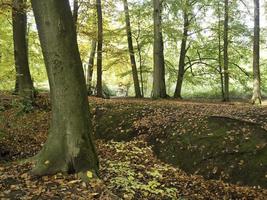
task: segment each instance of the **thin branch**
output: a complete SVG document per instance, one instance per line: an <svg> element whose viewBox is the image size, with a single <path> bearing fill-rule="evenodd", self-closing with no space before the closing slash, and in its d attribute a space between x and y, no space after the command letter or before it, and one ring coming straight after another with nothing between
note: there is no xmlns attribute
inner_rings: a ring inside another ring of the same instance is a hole
<svg viewBox="0 0 267 200"><path fill-rule="evenodd" d="M237 64L232 62L229 62L229 64L231 64L235 66L239 69L240 69L240 71L244 73L247 77L250 77L249 73L247 72Z"/></svg>

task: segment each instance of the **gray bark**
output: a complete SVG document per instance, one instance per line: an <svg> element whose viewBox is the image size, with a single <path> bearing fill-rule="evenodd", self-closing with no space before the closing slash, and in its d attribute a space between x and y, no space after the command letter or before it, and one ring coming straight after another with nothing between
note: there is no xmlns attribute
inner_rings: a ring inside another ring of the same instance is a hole
<svg viewBox="0 0 267 200"><path fill-rule="evenodd" d="M139 18L138 17L137 25L138 29L137 30L137 36L135 38L137 46L137 49L139 61L139 70L140 78L141 92L141 96L143 97L145 96L144 89L143 70L142 51L141 53L142 45L140 43L141 27L141 23ZM139 15L141 15L141 13L139 10Z"/></svg>
<svg viewBox="0 0 267 200"><path fill-rule="evenodd" d="M24 0L13 0L12 11L13 34L14 52L15 65L16 73L16 81L15 92L16 92L22 97L30 100L33 99L34 95L34 90L33 83L30 72L29 65L28 57L27 40L26 36L27 34L27 16L25 8L26 6L26 1Z"/></svg>
<svg viewBox="0 0 267 200"><path fill-rule="evenodd" d="M68 0L47 0L43 1L37 0L31 0L32 4L46 67L48 75L50 87L52 108L52 120L48 138L43 148L37 156L37 160L36 167L32 170L33 174L41 176L60 172L77 173L86 178L86 173L90 171L97 175L98 173L98 160L94 144L91 137L92 129L89 113L89 108L85 80L82 67L82 63L80 58L74 24L69 22L73 20L70 6Z"/></svg>
<svg viewBox="0 0 267 200"><path fill-rule="evenodd" d="M153 71L153 86L152 97L155 98L166 98L167 96L166 92L165 77L165 72L164 53L164 49L162 31L162 1L160 0L153 0L153 9L154 29L154 35L153 56L153 60L154 64Z"/></svg>
<svg viewBox="0 0 267 200"><path fill-rule="evenodd" d="M187 44L188 32L189 23L188 14L185 8L184 13L184 23L183 32L183 36L181 44L180 55L179 64L178 75L175 92L174 94L174 98L182 98L181 93L184 76L185 70L185 62L187 50L186 48Z"/></svg>
<svg viewBox="0 0 267 200"><path fill-rule="evenodd" d="M221 89L222 100L226 99L225 98L224 89L224 76L222 68L222 53L221 49L222 45L221 46L222 41L221 26L221 14L220 5L218 2L218 61L220 77Z"/></svg>
<svg viewBox="0 0 267 200"><path fill-rule="evenodd" d="M92 93L92 80L93 72L94 62L96 50L97 41L94 39L93 38L91 46L91 50L88 64L87 79L87 89L88 95L91 95Z"/></svg>
<svg viewBox="0 0 267 200"><path fill-rule="evenodd" d="M98 34L97 51L97 86L96 84L97 96L99 97L103 97L102 80L102 55L103 37L103 24L102 11L101 0L96 0L97 17L98 29Z"/></svg>
<svg viewBox="0 0 267 200"><path fill-rule="evenodd" d="M127 0L123 0L124 6L125 18L126 26L126 30L127 36L128 46L130 57L131 65L132 69L132 73L134 85L135 91L135 95L137 98L141 98L142 96L141 94L139 82L138 75L137 67L135 58L135 54L133 46L132 35L130 19L129 9L128 6L128 2Z"/></svg>
<svg viewBox="0 0 267 200"><path fill-rule="evenodd" d="M141 47L139 43L139 41L137 41L137 47L139 59L139 71L140 75L141 91L141 95L143 98L145 94L144 93L144 84L143 75L143 71L142 60Z"/></svg>
<svg viewBox="0 0 267 200"><path fill-rule="evenodd" d="M78 4L78 0L74 0L73 3L73 19L76 32L77 32L77 28L78 16L79 5Z"/></svg>
<svg viewBox="0 0 267 200"><path fill-rule="evenodd" d="M254 0L254 36L253 55L253 75L254 79L253 86L253 90L252 103L260 103L261 105L261 91L260 87L261 83L260 76L260 66L259 62L260 58L260 13L259 0Z"/></svg>
<svg viewBox="0 0 267 200"><path fill-rule="evenodd" d="M229 20L229 0L225 0L225 6L224 4L225 9L224 24L224 101L229 101L229 68L228 63L229 65L228 50L228 38L229 24L228 26Z"/></svg>

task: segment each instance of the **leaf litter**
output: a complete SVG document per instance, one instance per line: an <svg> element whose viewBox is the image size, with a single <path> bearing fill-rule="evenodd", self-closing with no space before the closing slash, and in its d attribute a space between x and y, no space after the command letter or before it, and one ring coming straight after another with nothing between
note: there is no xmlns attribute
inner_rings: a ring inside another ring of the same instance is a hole
<svg viewBox="0 0 267 200"><path fill-rule="evenodd" d="M100 166L101 180L93 180L88 185L82 182L74 175L59 174L52 176L46 176L39 178L31 176L29 172L32 167L32 163L28 162L19 162L23 159L28 158L34 155L40 150L46 139L50 114L50 106L46 95L38 97L34 111L27 113L20 113L20 106L14 106L13 100L5 101L4 109L0 111L1 116L0 121L0 158L2 161L0 165L0 198L3 199L267 199L267 190L256 187L248 187L231 184L218 180L206 180L201 176L187 174L184 171L162 162L154 154L152 148L142 136L133 138L129 141L108 141L99 139L95 141L100 159ZM209 113L216 115L221 115L224 109L224 116L237 116L243 119L261 124L261 126L266 127L266 122L264 117L267 112L265 108L252 107L248 105L203 104L192 102L156 101L145 100L141 101L137 100L103 100L90 98L93 106L103 107L104 104L114 104L123 109L137 104L147 108L142 115L146 116L150 113L150 117L141 121L134 120L134 124L139 127L143 127L142 132L153 129L153 123L159 124L160 123L164 129L171 125L172 118L161 114L169 111L164 110L166 106L179 106L179 114L182 118L186 115L190 115L189 127L199 128L195 125L194 120L201 120ZM155 132L155 138L161 133ZM261 114L255 118L256 113ZM244 162L241 159L240 164ZM189 107L192 109L184 109ZM188 130L180 130L185 132Z"/></svg>

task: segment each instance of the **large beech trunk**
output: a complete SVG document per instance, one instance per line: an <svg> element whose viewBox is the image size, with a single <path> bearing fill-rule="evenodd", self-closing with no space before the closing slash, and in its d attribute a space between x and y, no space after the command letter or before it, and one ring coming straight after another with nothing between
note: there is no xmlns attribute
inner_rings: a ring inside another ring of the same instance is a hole
<svg viewBox="0 0 267 200"><path fill-rule="evenodd" d="M58 172L78 173L84 177L89 171L97 175L98 173L98 160L94 144L91 135L92 130L89 113L89 108L85 80L82 67L82 64L79 53L74 25L72 22L72 14L68 0L47 0L43 1L37 0L32 0L32 4L46 67L48 75L51 93L52 113L52 121L48 138L43 148L36 157L37 159L36 167L31 171L36 175L41 175L54 174Z"/></svg>
<svg viewBox="0 0 267 200"><path fill-rule="evenodd" d="M131 65L132 69L132 73L134 85L135 91L135 95L137 98L141 98L142 97L139 83L137 67L135 58L135 54L133 46L132 35L130 19L129 9L128 6L128 2L127 0L123 0L124 6L125 17L126 27L127 36L128 46L130 57Z"/></svg>
<svg viewBox="0 0 267 200"><path fill-rule="evenodd" d="M166 98L167 96L166 92L165 77L165 72L164 53L164 49L162 31L162 0L153 0L153 5L154 11L153 9L154 29L154 37L153 58L154 63L153 76L153 86L152 97L155 98Z"/></svg>
<svg viewBox="0 0 267 200"><path fill-rule="evenodd" d="M24 98L31 99L32 99L34 95L34 91L33 82L31 78L29 67L28 55L27 44L26 33L27 35L27 22L26 5L26 1L24 0L13 0L12 11L13 34L14 49L14 53L16 73L16 81L15 92L17 93Z"/></svg>
<svg viewBox="0 0 267 200"><path fill-rule="evenodd" d="M254 0L254 36L253 55L253 75L254 79L253 86L253 91L252 102L253 104L256 103L256 102L261 104L261 98L260 79L260 69L259 65L260 53L260 13L259 0Z"/></svg>

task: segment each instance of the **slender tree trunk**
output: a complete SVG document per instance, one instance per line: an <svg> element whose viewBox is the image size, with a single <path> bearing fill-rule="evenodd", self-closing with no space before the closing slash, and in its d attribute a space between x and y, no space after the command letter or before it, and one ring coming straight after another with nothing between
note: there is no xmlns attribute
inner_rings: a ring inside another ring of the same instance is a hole
<svg viewBox="0 0 267 200"><path fill-rule="evenodd" d="M92 85L92 80L94 67L94 63L96 51L97 45L97 40L95 39L97 34L97 31L96 31L94 36L91 42L91 50L88 63L87 78L87 89L88 95L92 95L93 94ZM95 11L93 17L94 20L92 21L94 22L93 25L95 30L97 30L97 15L97 11Z"/></svg>
<svg viewBox="0 0 267 200"><path fill-rule="evenodd" d="M124 6L125 17L126 27L127 38L128 42L128 46L130 57L131 65L132 69L133 83L134 81L135 94L136 98L140 98L142 97L141 94L140 87L139 83L138 74L135 57L135 54L133 46L132 35L131 28L130 17L129 13L128 2L127 0L123 0Z"/></svg>
<svg viewBox="0 0 267 200"><path fill-rule="evenodd" d="M95 56L96 50L97 41L94 38L92 41L91 47L91 51L88 64L87 79L87 89L88 95L92 95L92 83L93 69Z"/></svg>
<svg viewBox="0 0 267 200"><path fill-rule="evenodd" d="M219 70L220 76L221 90L222 100L226 99L225 98L224 89L224 79L222 67L222 57L221 46L222 48L221 42L222 38L221 33L221 17L220 4L218 4L218 32L218 60Z"/></svg>
<svg viewBox="0 0 267 200"><path fill-rule="evenodd" d="M137 47L139 59L139 71L140 75L141 89L141 96L144 97L144 88L143 73L142 58L141 51L141 47L138 41L137 43Z"/></svg>
<svg viewBox="0 0 267 200"><path fill-rule="evenodd" d="M75 30L77 33L77 29L78 15L79 5L78 4L78 0L73 0L73 18Z"/></svg>
<svg viewBox="0 0 267 200"><path fill-rule="evenodd" d="M98 160L93 141L91 137L92 129L89 113L89 106L86 91L86 85L79 53L74 24L68 22L72 21L72 15L70 6L68 0L47 0L43 1L37 0L32 0L32 4L42 49L49 80L51 94L52 112L52 121L48 138L43 148L37 156L37 160L36 167L32 170L33 174L41 176L60 172L77 173L83 178L89 178L85 175L89 172L98 175Z"/></svg>
<svg viewBox="0 0 267 200"><path fill-rule="evenodd" d="M228 37L229 25L228 27L229 19L229 0L225 0L225 5L224 28L224 95L224 101L229 101L229 72L228 59L229 61L228 54Z"/></svg>
<svg viewBox="0 0 267 200"><path fill-rule="evenodd" d="M260 11L259 0L254 0L254 36L253 55L253 74L254 80L253 85L253 89L252 104L257 103L261 104L261 91L260 87L261 83L260 76L260 68L259 64L260 56Z"/></svg>
<svg viewBox="0 0 267 200"><path fill-rule="evenodd" d="M140 76L141 92L141 96L143 97L145 96L144 89L143 71L142 58L141 47L142 49L139 39L140 39L141 31L141 23L139 19L138 22L138 33L136 38L137 48L139 60L139 70ZM141 13L139 9L139 14L141 17Z"/></svg>
<svg viewBox="0 0 267 200"><path fill-rule="evenodd" d="M103 37L103 24L102 11L101 0L96 0L97 17L98 27L98 35L97 52L97 86L96 84L97 96L99 97L103 97L102 80L102 55Z"/></svg>
<svg viewBox="0 0 267 200"><path fill-rule="evenodd" d="M184 23L183 32L183 36L181 44L180 54L179 65L178 73L178 77L176 85L175 93L174 94L174 98L182 98L181 93L183 81L185 70L185 62L187 50L186 50L188 34L188 30L189 22L188 15L187 11L184 11Z"/></svg>
<svg viewBox="0 0 267 200"><path fill-rule="evenodd" d="M24 0L13 0L12 18L13 26L13 34L14 50L15 66L17 75L16 78L16 83L15 90L18 94L24 98L31 100L34 96L34 91L33 82L31 78L29 67L28 55L27 44L26 34L27 30L27 22L26 5L26 1Z"/></svg>
<svg viewBox="0 0 267 200"><path fill-rule="evenodd" d="M153 4L154 12L153 10L154 26L154 36L153 57L154 64L153 77L153 86L152 97L155 98L166 98L167 96L166 92L165 75L164 51L163 39L162 34L162 0L153 0Z"/></svg>

